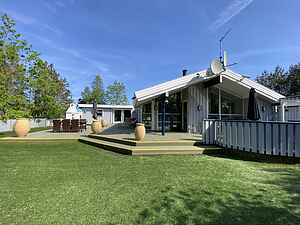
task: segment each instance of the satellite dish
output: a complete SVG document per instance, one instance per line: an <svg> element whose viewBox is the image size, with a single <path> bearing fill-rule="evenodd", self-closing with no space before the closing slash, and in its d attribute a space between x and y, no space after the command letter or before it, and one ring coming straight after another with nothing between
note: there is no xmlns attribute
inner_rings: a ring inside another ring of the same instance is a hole
<svg viewBox="0 0 300 225"><path fill-rule="evenodd" d="M225 71L226 70L223 64L224 63L221 63L218 59L214 59L211 63L211 64L210 68L213 74L217 75Z"/></svg>

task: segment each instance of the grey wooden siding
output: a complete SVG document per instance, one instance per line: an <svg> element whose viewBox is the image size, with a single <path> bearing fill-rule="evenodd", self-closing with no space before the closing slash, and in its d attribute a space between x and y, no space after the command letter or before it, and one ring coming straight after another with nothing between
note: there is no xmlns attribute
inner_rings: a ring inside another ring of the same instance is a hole
<svg viewBox="0 0 300 225"><path fill-rule="evenodd" d="M272 105L272 103L263 99L258 97L257 100L258 105L260 113L261 119L261 120L266 121L271 121L276 120L275 115L273 112ZM246 111L246 116L247 114L247 110L248 106L247 104ZM248 101L247 99L247 103L248 105ZM263 110L264 107L264 112Z"/></svg>
<svg viewBox="0 0 300 225"><path fill-rule="evenodd" d="M102 109L102 119L103 119L109 124L113 124L113 115L114 117L113 109Z"/></svg>
<svg viewBox="0 0 300 225"><path fill-rule="evenodd" d="M83 119L86 119L87 120L87 124L91 124L93 119L92 113L92 109L88 108L84 108L86 109L82 109L83 113Z"/></svg>
<svg viewBox="0 0 300 225"><path fill-rule="evenodd" d="M208 117L207 116L207 96L206 91L208 90L201 85L193 85L188 88L188 131L194 133L198 132L202 133L203 120Z"/></svg>

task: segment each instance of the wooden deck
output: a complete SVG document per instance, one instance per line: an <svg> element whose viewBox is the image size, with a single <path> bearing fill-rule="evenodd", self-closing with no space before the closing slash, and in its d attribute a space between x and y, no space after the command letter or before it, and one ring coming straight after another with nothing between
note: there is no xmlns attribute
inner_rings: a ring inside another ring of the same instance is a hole
<svg viewBox="0 0 300 225"><path fill-rule="evenodd" d="M100 135L95 135L93 134L80 138L79 141L88 144L99 147L106 150L117 152L122 154L135 155L193 155L202 154L207 152L211 152L210 153L219 151L222 148L214 146L208 146L202 145L202 139L201 135L192 135L185 133L169 133L165 136L162 136L158 133L147 133L144 141L136 141L132 135L134 134L122 134Z"/></svg>

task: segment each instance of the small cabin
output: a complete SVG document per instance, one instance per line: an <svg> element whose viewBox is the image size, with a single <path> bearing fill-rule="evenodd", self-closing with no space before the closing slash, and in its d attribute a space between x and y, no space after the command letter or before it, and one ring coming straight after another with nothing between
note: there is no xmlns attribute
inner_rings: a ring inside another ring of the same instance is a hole
<svg viewBox="0 0 300 225"><path fill-rule="evenodd" d="M101 119L105 120L108 124L113 125L111 124L123 123L130 119L132 114L133 109L133 105L109 105L97 104L97 111L96 109L97 115L97 119ZM93 120L93 104L78 104L78 108L82 111L82 119L86 119L87 120L87 124L91 124Z"/></svg>

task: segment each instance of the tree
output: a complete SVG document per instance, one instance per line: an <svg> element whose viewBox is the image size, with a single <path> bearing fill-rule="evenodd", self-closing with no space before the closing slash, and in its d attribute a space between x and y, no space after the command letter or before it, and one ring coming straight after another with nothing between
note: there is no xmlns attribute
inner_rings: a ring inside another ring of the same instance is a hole
<svg viewBox="0 0 300 225"><path fill-rule="evenodd" d="M279 66L277 66L274 71L275 72L270 72L264 71L260 77L259 75L256 79L257 82L281 94L286 95L288 94L289 90L288 83L288 79L287 79L289 74L281 67Z"/></svg>
<svg viewBox="0 0 300 225"><path fill-rule="evenodd" d="M256 77L257 82L261 83L261 84L274 90L282 94L287 96L300 95L300 63L294 65L290 65L289 70L286 72L282 67L278 66L275 68L274 72L270 72L264 71L261 76Z"/></svg>
<svg viewBox="0 0 300 225"><path fill-rule="evenodd" d="M17 33L14 21L5 14L1 15L0 26L0 119L7 119L21 117L30 117L28 116L53 118L62 116L69 105L71 101L71 94L66 79L61 78L59 74L55 70L53 65L41 59L38 53L32 50L31 46L27 42L21 38L21 34Z"/></svg>
<svg viewBox="0 0 300 225"><path fill-rule="evenodd" d="M128 99L126 95L126 90L125 85L121 82L115 81L114 83L108 86L105 95L105 100L106 104L117 105L124 105L128 104Z"/></svg>
<svg viewBox="0 0 300 225"><path fill-rule="evenodd" d="M93 99L91 91L89 87L85 87L83 91L81 93L81 100L87 103L92 103L93 101Z"/></svg>
<svg viewBox="0 0 300 225"><path fill-rule="evenodd" d="M52 64L49 65L47 62L39 59L30 67L29 85L30 83L31 115L35 117L57 118L63 116L67 108L71 102L71 96L70 92L68 88L68 84L66 80L61 78L59 74L55 70Z"/></svg>
<svg viewBox="0 0 300 225"><path fill-rule="evenodd" d="M92 84L92 95L93 99L97 102L96 103L100 104L104 104L104 94L103 81L100 75L96 75L95 79Z"/></svg>
<svg viewBox="0 0 300 225"><path fill-rule="evenodd" d="M32 54L35 54L28 45L26 41L20 39L21 35L16 32L15 27L15 22L11 19L5 14L1 15L0 28L0 108L1 114L0 118L4 119L20 117L29 116L28 103L26 96L27 80L26 73L26 69L27 65L31 62L31 58Z"/></svg>
<svg viewBox="0 0 300 225"><path fill-rule="evenodd" d="M295 65L291 65L289 68L288 77L287 76L288 90L287 95L300 95L300 63L299 63Z"/></svg>
<svg viewBox="0 0 300 225"><path fill-rule="evenodd" d="M94 80L92 83L91 88L87 86L87 87L83 88L85 89L81 92L81 96L82 100L88 103L92 103L94 100L99 104L104 104L104 94L105 94L103 86L103 81L101 77L101 75L96 75Z"/></svg>

